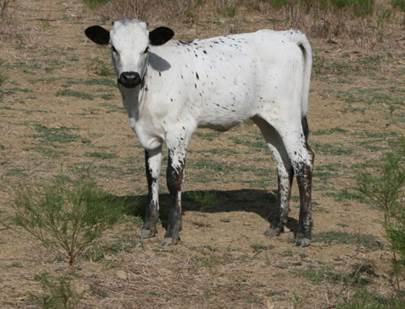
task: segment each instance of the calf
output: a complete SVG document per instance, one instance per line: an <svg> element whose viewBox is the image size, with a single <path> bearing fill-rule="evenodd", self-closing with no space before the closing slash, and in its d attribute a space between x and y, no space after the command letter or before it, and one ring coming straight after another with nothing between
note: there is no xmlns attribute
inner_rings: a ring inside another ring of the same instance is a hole
<svg viewBox="0 0 405 309"><path fill-rule="evenodd" d="M311 48L304 34L296 30L283 31L261 30L256 32L231 35L187 42L172 40L174 33L170 28L161 27L149 32L146 23L133 19L114 22L110 32L99 26L88 27L85 32L88 38L98 44L112 46L112 61L118 77L118 84L129 119L130 124L145 149L145 161L149 195L144 224L141 231L141 238L155 237L159 208L158 181L162 156L162 144L166 143L168 150L167 185L172 198L166 232L163 245L178 243L181 226L181 193L187 146L193 133L198 126L224 131L250 118L260 129L277 162L278 180L278 213L270 219L270 227L265 234L269 236L279 235L284 230L288 217L290 193L293 176L297 176L300 198L299 227L296 236L296 245L305 246L310 244L312 224L311 198L312 171L314 155L308 144L308 125L307 120L309 87L312 62Z"/></svg>

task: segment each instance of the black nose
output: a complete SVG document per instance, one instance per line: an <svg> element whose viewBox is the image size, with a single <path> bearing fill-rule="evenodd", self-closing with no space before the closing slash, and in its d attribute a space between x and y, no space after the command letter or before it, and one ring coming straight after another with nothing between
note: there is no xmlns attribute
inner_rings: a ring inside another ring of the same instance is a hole
<svg viewBox="0 0 405 309"><path fill-rule="evenodd" d="M141 83L141 79L139 74L136 72L122 72L118 80L118 82L122 85L127 88L133 88L140 84Z"/></svg>

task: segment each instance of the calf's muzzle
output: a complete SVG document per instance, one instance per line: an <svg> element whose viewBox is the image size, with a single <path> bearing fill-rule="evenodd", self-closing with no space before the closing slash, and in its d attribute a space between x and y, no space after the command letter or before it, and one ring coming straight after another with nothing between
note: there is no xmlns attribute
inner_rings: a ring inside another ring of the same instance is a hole
<svg viewBox="0 0 405 309"><path fill-rule="evenodd" d="M118 81L121 85L127 88L133 88L137 86L141 83L141 79L140 75L136 72L124 72L120 74Z"/></svg>

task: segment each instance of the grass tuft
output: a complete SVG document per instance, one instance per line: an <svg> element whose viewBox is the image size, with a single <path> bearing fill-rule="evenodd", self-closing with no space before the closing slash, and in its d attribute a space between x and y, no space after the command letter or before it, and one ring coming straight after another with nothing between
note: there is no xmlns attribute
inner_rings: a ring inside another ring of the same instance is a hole
<svg viewBox="0 0 405 309"><path fill-rule="evenodd" d="M372 250L378 250L383 248L382 242L376 237L372 235L368 234L358 234L346 232L336 231L329 231L325 232L321 232L314 235L314 242L321 242L329 244L343 244L356 245L360 245L367 249Z"/></svg>
<svg viewBox="0 0 405 309"><path fill-rule="evenodd" d="M111 199L109 194L98 188L93 180L82 179L74 183L68 182L64 177L57 177L53 183L35 187L27 186L17 191L13 206L15 213L14 220L16 224L41 242L44 246L65 256L70 267L76 262L77 258L92 246L103 231L112 226L120 217L123 212L123 205Z"/></svg>
<svg viewBox="0 0 405 309"><path fill-rule="evenodd" d="M37 123L36 122L33 126L34 130L38 133L40 138L45 141L49 142L53 142L66 143L78 140L80 137L79 135L73 134L70 132L74 129L65 127L55 128L49 128L41 124Z"/></svg>

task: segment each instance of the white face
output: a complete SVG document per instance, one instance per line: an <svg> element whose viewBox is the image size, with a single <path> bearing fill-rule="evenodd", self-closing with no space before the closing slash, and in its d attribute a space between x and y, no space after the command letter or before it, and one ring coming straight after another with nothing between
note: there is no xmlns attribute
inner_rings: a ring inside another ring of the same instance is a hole
<svg viewBox="0 0 405 309"><path fill-rule="evenodd" d="M130 20L122 20L114 23L111 32L100 26L94 26L88 27L85 31L86 36L95 43L106 46L111 43L112 53L112 61L118 77L118 81L121 86L128 88L133 88L141 84L146 72L149 45L163 45L173 37L174 33L170 28L164 27L159 27L150 32L148 31L146 23L135 19Z"/></svg>
<svg viewBox="0 0 405 309"><path fill-rule="evenodd" d="M110 33L110 41L112 49L112 61L118 77L120 77L123 72L131 72L138 73L141 78L144 76L146 68L149 45L149 34L146 23L135 20L124 20L115 22Z"/></svg>

